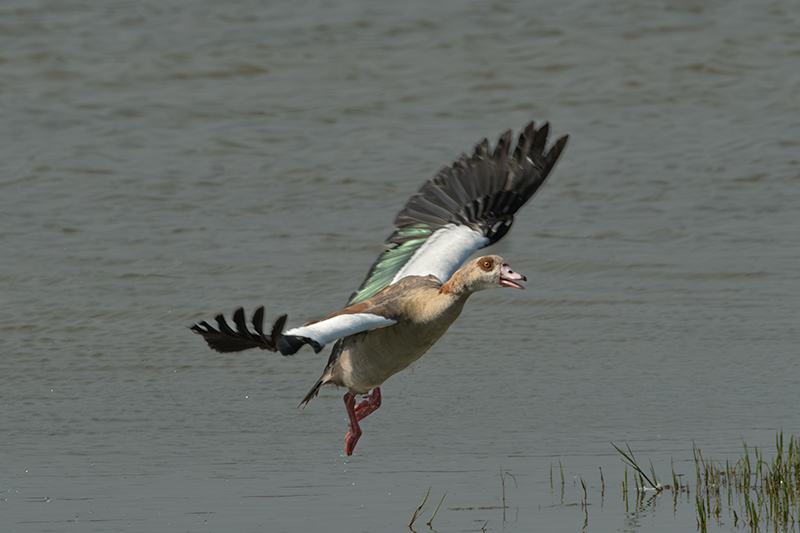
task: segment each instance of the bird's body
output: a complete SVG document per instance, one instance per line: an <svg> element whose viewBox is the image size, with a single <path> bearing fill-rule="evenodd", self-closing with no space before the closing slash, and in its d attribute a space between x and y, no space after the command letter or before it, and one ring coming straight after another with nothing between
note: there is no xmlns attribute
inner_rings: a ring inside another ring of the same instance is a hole
<svg viewBox="0 0 800 533"><path fill-rule="evenodd" d="M292 355L307 343L319 352L327 342L336 340L324 373L300 404L305 404L314 397L322 386L331 384L348 389L344 399L350 420L350 430L345 438L345 451L350 456L361 434L358 422L381 405L380 386L390 377L406 368L428 351L457 319L470 295L478 291L501 287L524 288L518 281L526 281L525 277L513 271L500 256L490 255L469 261L464 267L458 268L471 253L500 239L507 233L516 212L535 192L553 168L566 142L564 136L545 154L547 125L536 131L532 122L523 132L513 150L509 131L502 138L491 154L486 141L478 145L472 157L464 156L425 184L398 215L395 221L397 229L386 243L391 247L379 257L359 290L352 294L347 306L322 320L284 331L285 315L278 318L269 336L262 331L263 307L257 310L249 328L241 308L234 313L235 331L221 315L217 317L217 330L205 321L193 326L193 331L202 335L213 349L224 353L255 347ZM355 405L355 396L368 394L363 401Z"/></svg>
<svg viewBox="0 0 800 533"><path fill-rule="evenodd" d="M466 299L452 294L439 294L441 283L433 276L422 277L415 276L405 278L373 297L375 305L392 317L397 317L398 322L393 325L351 335L340 340L333 353L335 357L320 380L319 386L330 383L346 388L355 395L365 394L396 373L403 370L423 355L441 337L460 314Z"/></svg>
<svg viewBox="0 0 800 533"><path fill-rule="evenodd" d="M333 350L324 374L303 401L308 402L322 386L330 383L347 389L355 395L365 394L380 385L394 374L403 370L427 352L459 316L469 296L477 291L500 286L501 276L518 288L523 288L513 281L526 279L511 270L499 256L486 256L469 263L444 284L434 276L409 276L389 286L370 299L333 314L327 318L349 314L369 314L392 320L393 324L353 334L339 339ZM483 276L492 278L483 284ZM489 271L482 265L491 265Z"/></svg>

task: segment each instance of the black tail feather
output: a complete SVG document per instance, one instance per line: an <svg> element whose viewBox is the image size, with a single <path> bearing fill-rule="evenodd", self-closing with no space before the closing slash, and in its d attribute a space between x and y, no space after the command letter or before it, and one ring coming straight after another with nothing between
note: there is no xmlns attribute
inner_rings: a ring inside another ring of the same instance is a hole
<svg viewBox="0 0 800 533"><path fill-rule="evenodd" d="M320 378L311 389L298 406L299 407L306 405L310 400L317 396L322 386L323 386L331 382L332 376L332 371L342 352L344 344L343 339L339 339L334 345L327 364L325 370Z"/></svg>
<svg viewBox="0 0 800 533"><path fill-rule="evenodd" d="M307 405L310 400L317 396L321 388L324 383L322 378L320 378L300 403L298 406L299 407Z"/></svg>
<svg viewBox="0 0 800 533"><path fill-rule="evenodd" d="M275 321L270 336L263 333L263 326L264 309L262 305L255 312L252 320L255 331L254 333L248 329L243 308L239 308L234 312L233 319L236 330L232 329L222 313L214 318L218 325L218 330L205 321L191 326L192 331L203 336L210 348L222 353L235 352L256 347L274 352L278 350L281 344L283 328L286 322L287 315L282 315Z"/></svg>

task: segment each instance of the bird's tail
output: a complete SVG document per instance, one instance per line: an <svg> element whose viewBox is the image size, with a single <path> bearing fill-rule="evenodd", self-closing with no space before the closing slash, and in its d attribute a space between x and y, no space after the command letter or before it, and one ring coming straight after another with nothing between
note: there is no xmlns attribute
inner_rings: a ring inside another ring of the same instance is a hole
<svg viewBox="0 0 800 533"><path fill-rule="evenodd" d="M300 403L298 407L304 406L312 399L317 396L322 386L332 382L332 371L342 351L343 343L343 339L340 339L335 343L323 374Z"/></svg>

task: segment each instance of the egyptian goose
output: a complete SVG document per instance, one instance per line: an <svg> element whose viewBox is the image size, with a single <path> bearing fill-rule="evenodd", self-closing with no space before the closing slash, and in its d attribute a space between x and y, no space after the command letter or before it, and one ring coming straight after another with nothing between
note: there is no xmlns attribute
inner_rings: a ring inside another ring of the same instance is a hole
<svg viewBox="0 0 800 533"><path fill-rule="evenodd" d="M190 329L203 336L211 348L220 352L233 352L255 347L291 356L307 343L318 353L329 342L336 340L324 372L299 405L307 404L325 384L333 384L347 389L344 399L350 423L345 440L345 452L351 456L362 432L358 422L380 407L382 383L420 358L441 337L460 314L469 296L476 291L504 287L523 289L524 276L516 272L498 255L487 255L470 261L461 269L461 264L476 250L497 242L509 231L515 214L535 193L553 168L567 141L567 136L562 137L545 153L548 123L538 129L530 122L514 145L511 131L504 133L492 152L486 139L476 146L471 156L463 155L451 166L443 169L411 198L395 219L396 231L385 241L388 247L372 266L360 288L351 295L346 307L322 320L284 331L286 315L279 316L268 335L263 330L264 307L260 307L254 312L251 328L246 322L243 309L236 310L233 316L234 329L221 314L216 317L217 329L204 320ZM357 395L366 395L360 403L354 403Z"/></svg>

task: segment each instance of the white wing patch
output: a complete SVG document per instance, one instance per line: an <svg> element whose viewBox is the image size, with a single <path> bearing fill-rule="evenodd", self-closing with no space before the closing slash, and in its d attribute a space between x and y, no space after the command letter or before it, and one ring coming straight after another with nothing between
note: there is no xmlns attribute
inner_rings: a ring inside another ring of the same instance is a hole
<svg viewBox="0 0 800 533"><path fill-rule="evenodd" d="M395 325L397 321L373 314L365 313L356 313L339 315L332 318L320 321L310 325L291 329L284 332L284 336L294 336L312 339L322 346L331 341L365 331Z"/></svg>
<svg viewBox="0 0 800 533"><path fill-rule="evenodd" d="M392 284L405 277L414 275L421 276L434 275L444 284L474 251L489 244L490 240L480 231L469 227L452 224L448 224L442 228L434 232L420 247L397 273L393 279Z"/></svg>

